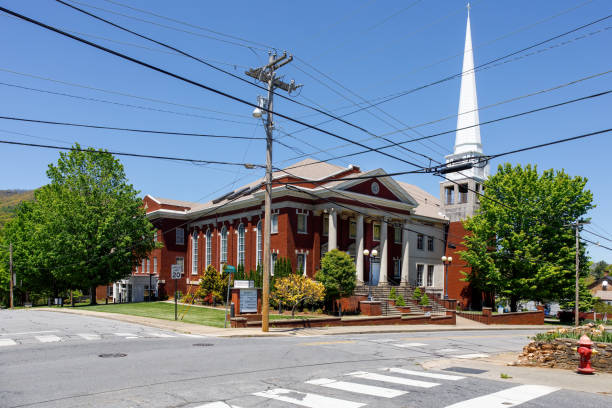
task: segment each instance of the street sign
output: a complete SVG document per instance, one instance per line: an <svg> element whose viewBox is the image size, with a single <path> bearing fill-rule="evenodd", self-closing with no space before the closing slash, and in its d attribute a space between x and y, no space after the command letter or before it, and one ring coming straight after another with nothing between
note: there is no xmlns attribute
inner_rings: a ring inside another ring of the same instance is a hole
<svg viewBox="0 0 612 408"><path fill-rule="evenodd" d="M236 267L235 267L231 265L224 265L223 270L226 273L230 273L230 274L234 273L235 275L236 271Z"/></svg>
<svg viewBox="0 0 612 408"><path fill-rule="evenodd" d="M254 281L252 280L236 280L235 279L233 288L254 288Z"/></svg>
<svg viewBox="0 0 612 408"><path fill-rule="evenodd" d="M182 275L182 265L178 264L175 264L171 265L171 278L174 279L180 279Z"/></svg>

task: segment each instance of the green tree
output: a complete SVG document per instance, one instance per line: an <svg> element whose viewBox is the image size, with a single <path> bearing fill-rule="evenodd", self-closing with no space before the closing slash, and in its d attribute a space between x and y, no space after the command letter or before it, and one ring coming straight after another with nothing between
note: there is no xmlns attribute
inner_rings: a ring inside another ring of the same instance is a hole
<svg viewBox="0 0 612 408"><path fill-rule="evenodd" d="M465 278L477 288L488 293L493 292L510 300L511 311L516 311L519 300L524 299L542 301L556 300L562 303L570 301L574 296L575 266L575 234L569 224L581 218L592 208L592 193L585 189L587 179L580 177L571 177L563 171L547 170L539 175L536 167L524 166L499 165L497 173L485 182L485 197L480 199L481 208L477 214L463 223L469 233L465 238L466 250L459 253L472 268L472 273ZM588 273L588 266L584 245L580 245L581 278L585 278Z"/></svg>
<svg viewBox="0 0 612 408"><path fill-rule="evenodd" d="M332 301L341 297L353 295L356 284L356 269L352 259L348 254L337 249L333 249L325 254L321 261L321 269L316 274L316 280L322 283L325 287L326 299L330 305Z"/></svg>
<svg viewBox="0 0 612 408"><path fill-rule="evenodd" d="M224 287L222 276L212 265L209 265L204 272L201 278L200 286L196 294L199 297L206 303L215 305L217 302L221 302L225 295L223 291Z"/></svg>
<svg viewBox="0 0 612 408"><path fill-rule="evenodd" d="M428 295L424 292L423 292L419 302L420 305L426 306L430 304L430 301Z"/></svg>
<svg viewBox="0 0 612 408"><path fill-rule="evenodd" d="M611 265L607 264L604 260L591 264L590 272L591 276L595 279L599 279L603 276L604 272L608 271L611 269Z"/></svg>
<svg viewBox="0 0 612 408"><path fill-rule="evenodd" d="M289 276L283 277L276 280L274 290L271 295L271 300L279 304L290 308L294 317L296 307L305 303L313 303L322 301L324 298L325 288L322 284L302 275L296 274L290 274Z"/></svg>
<svg viewBox="0 0 612 408"><path fill-rule="evenodd" d="M5 239L14 244L14 264L27 289L44 290L55 293L71 288L88 288L95 304L95 287L129 276L133 268L155 247L153 226L147 219L137 192L128 182L122 164L106 151L90 149L81 150L77 143L74 150L68 153L61 153L56 165L50 163L47 174L51 182L35 192L35 202L20 204L16 218L9 222L5 229Z"/></svg>

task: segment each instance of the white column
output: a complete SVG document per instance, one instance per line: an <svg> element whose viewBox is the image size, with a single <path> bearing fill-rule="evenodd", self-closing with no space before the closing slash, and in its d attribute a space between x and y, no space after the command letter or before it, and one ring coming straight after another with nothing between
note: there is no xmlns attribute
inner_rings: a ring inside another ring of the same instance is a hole
<svg viewBox="0 0 612 408"><path fill-rule="evenodd" d="M381 231L380 232L380 255L381 259L380 264L380 269L379 286L387 285L388 261L388 246L387 233L388 225L385 219L383 218L380 224Z"/></svg>
<svg viewBox="0 0 612 408"><path fill-rule="evenodd" d="M329 209L328 227L328 251L330 251L337 248L337 211L333 208Z"/></svg>
<svg viewBox="0 0 612 408"><path fill-rule="evenodd" d="M359 284L363 284L364 280L364 260L363 256L364 244L364 220L363 215L359 214L356 221L356 260L357 282Z"/></svg>
<svg viewBox="0 0 612 408"><path fill-rule="evenodd" d="M402 254L401 271L401 275L400 286L407 286L409 282L409 230L408 232L409 225L407 221L403 223L402 236Z"/></svg>

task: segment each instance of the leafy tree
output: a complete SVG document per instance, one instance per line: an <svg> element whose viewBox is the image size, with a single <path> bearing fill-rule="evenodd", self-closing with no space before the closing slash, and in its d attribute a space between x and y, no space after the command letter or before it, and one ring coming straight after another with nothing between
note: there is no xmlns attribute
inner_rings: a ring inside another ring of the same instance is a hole
<svg viewBox="0 0 612 408"><path fill-rule="evenodd" d="M283 306L290 308L294 317L296 307L305 303L313 303L322 301L324 298L325 288L322 284L302 275L296 274L290 274L289 276L283 277L276 280L275 285L275 289L271 295L271 299Z"/></svg>
<svg viewBox="0 0 612 408"><path fill-rule="evenodd" d="M153 226L147 219L137 192L128 182L123 167L119 161L105 151L92 149L81 150L77 143L74 150L68 153L61 153L56 165L50 163L47 174L51 182L35 192L35 202L23 202L17 209L17 216L5 226L5 239L14 244L14 265L27 290L44 290L55 293L72 288L88 288L95 304L95 287L129 276L133 268L155 247Z"/></svg>
<svg viewBox="0 0 612 408"><path fill-rule="evenodd" d="M351 258L348 254L337 249L333 249L325 254L321 261L321 269L316 274L316 280L322 283L325 288L326 300L331 303L335 299L353 294L356 284L356 271L355 266Z"/></svg>
<svg viewBox="0 0 612 408"><path fill-rule="evenodd" d="M283 257L278 257L274 264L274 278L276 279L288 276L293 273L291 262L289 258Z"/></svg>
<svg viewBox="0 0 612 408"><path fill-rule="evenodd" d="M599 279L603 276L605 271L610 271L611 267L611 265L607 264L604 260L591 264L590 272L591 276L595 279Z"/></svg>
<svg viewBox="0 0 612 408"><path fill-rule="evenodd" d="M200 286L195 295L199 297L206 303L215 305L217 302L221 302L224 296L223 290L224 286L223 279L220 273L211 265L209 265L204 272L201 278Z"/></svg>
<svg viewBox="0 0 612 408"><path fill-rule="evenodd" d="M477 214L463 223L469 234L465 238L466 250L459 253L472 268L472 272L466 279L477 288L488 293L493 292L510 300L511 311L516 311L519 300L524 299L543 301L557 300L563 303L574 299L575 265L575 232L567 225L583 217L592 207L592 193L585 189L587 179L580 177L571 177L563 171L546 170L539 175L536 167L524 166L499 165L498 172L485 183L485 197L480 199L481 208ZM580 245L581 278L588 274L588 265L584 245Z"/></svg>

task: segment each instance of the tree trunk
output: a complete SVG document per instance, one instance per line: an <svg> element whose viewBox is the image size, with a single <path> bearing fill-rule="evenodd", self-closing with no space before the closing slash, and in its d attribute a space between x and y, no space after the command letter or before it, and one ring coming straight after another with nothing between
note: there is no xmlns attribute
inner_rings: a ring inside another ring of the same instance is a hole
<svg viewBox="0 0 612 408"><path fill-rule="evenodd" d="M92 286L90 290L90 304L93 305L97 305L96 294L96 287L94 286Z"/></svg>
<svg viewBox="0 0 612 408"><path fill-rule="evenodd" d="M510 302L510 306L511 312L517 312L518 304L518 298L514 297L511 297Z"/></svg>
<svg viewBox="0 0 612 408"><path fill-rule="evenodd" d="M293 318L295 314L295 310L297 305L294 305L292 309L292 318Z"/></svg>

